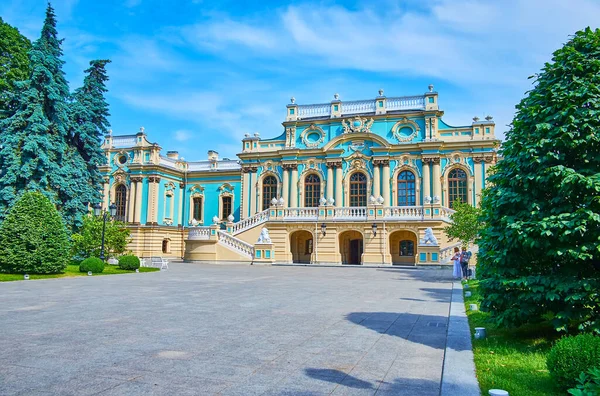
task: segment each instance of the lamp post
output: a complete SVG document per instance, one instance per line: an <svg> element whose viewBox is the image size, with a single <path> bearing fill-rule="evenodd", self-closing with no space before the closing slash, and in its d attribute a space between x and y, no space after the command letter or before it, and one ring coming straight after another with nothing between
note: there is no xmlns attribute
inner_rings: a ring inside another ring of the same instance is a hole
<svg viewBox="0 0 600 396"><path fill-rule="evenodd" d="M102 236L101 245L100 258L103 262L105 258L104 252L105 234L105 230L107 218L109 213L105 211L103 215L103 221ZM97 217L101 215L102 211L102 208L99 202L94 207L94 213ZM115 216L117 207L113 202L109 207L110 215L111 218Z"/></svg>

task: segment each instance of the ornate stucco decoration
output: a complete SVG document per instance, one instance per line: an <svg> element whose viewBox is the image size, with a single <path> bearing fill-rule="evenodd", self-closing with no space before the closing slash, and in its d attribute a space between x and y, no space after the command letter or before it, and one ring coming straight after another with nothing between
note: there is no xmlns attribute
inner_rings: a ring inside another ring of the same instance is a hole
<svg viewBox="0 0 600 396"><path fill-rule="evenodd" d="M420 130L419 125L415 122L405 117L393 125L392 129L392 133L395 138L400 142L408 142L413 140L417 135ZM401 131L407 127L413 131L409 134L403 133Z"/></svg>
<svg viewBox="0 0 600 396"><path fill-rule="evenodd" d="M290 148L295 147L295 132L296 128L294 127L287 127L286 130L286 141L285 146L286 148Z"/></svg>
<svg viewBox="0 0 600 396"><path fill-rule="evenodd" d="M325 135L324 131L319 127L312 123L308 128L304 129L301 135L301 139L304 145L308 148L315 148L319 146L324 141Z"/></svg>
<svg viewBox="0 0 600 396"><path fill-rule="evenodd" d="M234 188L230 183L225 183L218 187L218 189L219 191L224 192L233 192Z"/></svg>
<svg viewBox="0 0 600 396"><path fill-rule="evenodd" d="M356 141L352 141L349 147L350 150L357 152L362 152L366 147L364 140L354 140Z"/></svg>
<svg viewBox="0 0 600 396"><path fill-rule="evenodd" d="M474 156L473 159L474 163L492 163L492 164L496 162L496 154L494 153L486 153L478 156Z"/></svg>
<svg viewBox="0 0 600 396"><path fill-rule="evenodd" d="M113 175L115 185L116 184L122 183L123 184L127 184L127 175L123 170L119 169Z"/></svg>
<svg viewBox="0 0 600 396"><path fill-rule="evenodd" d="M367 119L359 117L361 116L357 116L350 119L345 119L341 121L343 128L343 133L371 133L371 128L374 122L373 118Z"/></svg>
<svg viewBox="0 0 600 396"><path fill-rule="evenodd" d="M444 167L442 171L442 175L445 175L448 170L453 167L457 165L467 171L469 176L473 176L473 170L467 161L467 158L463 156L460 152L456 152L450 154L446 156L446 162Z"/></svg>
<svg viewBox="0 0 600 396"><path fill-rule="evenodd" d="M119 150L113 157L113 163L120 168L121 168L127 164L131 161L131 159L128 152L124 150Z"/></svg>
<svg viewBox="0 0 600 396"><path fill-rule="evenodd" d="M400 171L398 170L409 168L418 176L420 177L422 176L418 166L416 162L418 160L415 158L404 155L397 161L393 170L392 174L395 174L397 170Z"/></svg>

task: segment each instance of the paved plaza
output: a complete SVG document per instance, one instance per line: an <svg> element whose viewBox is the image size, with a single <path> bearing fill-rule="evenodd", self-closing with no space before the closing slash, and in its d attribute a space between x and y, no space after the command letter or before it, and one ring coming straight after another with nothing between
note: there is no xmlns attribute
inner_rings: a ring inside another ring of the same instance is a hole
<svg viewBox="0 0 600 396"><path fill-rule="evenodd" d="M147 273L0 283L0 395L7 395L293 395L439 395L452 287L449 270L431 269L351 268L323 268L276 266L207 265L174 263L168 271Z"/></svg>

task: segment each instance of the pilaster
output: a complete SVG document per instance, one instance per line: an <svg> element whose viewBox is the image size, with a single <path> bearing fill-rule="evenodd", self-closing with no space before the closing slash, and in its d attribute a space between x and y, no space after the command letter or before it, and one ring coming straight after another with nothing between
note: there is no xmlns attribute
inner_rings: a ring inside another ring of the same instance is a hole
<svg viewBox="0 0 600 396"><path fill-rule="evenodd" d="M431 178L430 171L431 173L430 164L430 159L423 158L422 161L423 166L422 170L423 184L423 197L431 197ZM424 203L424 198L423 201Z"/></svg>
<svg viewBox="0 0 600 396"><path fill-rule="evenodd" d="M109 189L110 187L110 180L108 177L104 177L106 178L103 178L103 210L108 210L110 203Z"/></svg>
<svg viewBox="0 0 600 396"><path fill-rule="evenodd" d="M373 177L374 178L373 185L373 190L372 195L376 198L382 195L381 192L381 187L380 183L381 181L380 170L380 166L378 162L375 162L378 160L373 160L373 166L374 170Z"/></svg>
<svg viewBox="0 0 600 396"><path fill-rule="evenodd" d="M334 179L333 175L334 171L334 168L331 163L326 164L327 168L327 172L326 189L326 199L336 199L333 197Z"/></svg>
<svg viewBox="0 0 600 396"><path fill-rule="evenodd" d="M297 208L298 206L298 168L297 164L290 164L291 170L292 170L291 177L291 194L289 207L293 208Z"/></svg>
<svg viewBox="0 0 600 396"><path fill-rule="evenodd" d="M133 215L133 220L132 220L134 224L140 224L141 213L142 199L143 177L135 176L130 179L131 180L135 195L133 209L132 207Z"/></svg>
<svg viewBox="0 0 600 396"><path fill-rule="evenodd" d="M290 192L289 194L290 188L289 171L291 168L291 164L284 164L282 165L283 171L283 177L282 196L284 200L284 204L290 206Z"/></svg>
<svg viewBox="0 0 600 396"><path fill-rule="evenodd" d="M390 196L391 198L390 189L390 171L389 160L385 159L387 160L382 160L381 164L383 165L382 177L383 175L383 195L384 201L383 205L386 206L391 206L390 203Z"/></svg>
<svg viewBox="0 0 600 396"><path fill-rule="evenodd" d="M342 166L341 162L339 163L335 163L335 206L339 207L343 206L343 198L342 200L343 192L343 185Z"/></svg>

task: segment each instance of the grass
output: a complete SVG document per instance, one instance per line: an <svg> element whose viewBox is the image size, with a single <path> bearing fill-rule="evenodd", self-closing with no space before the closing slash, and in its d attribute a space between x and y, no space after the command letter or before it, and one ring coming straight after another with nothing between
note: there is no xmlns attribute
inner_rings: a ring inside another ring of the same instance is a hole
<svg viewBox="0 0 600 396"><path fill-rule="evenodd" d="M489 314L481 311L468 311L468 305L473 303L480 306L481 297L478 291L478 280L468 281L471 297L464 297L472 335L475 327L486 327L487 338L483 340L473 340L473 348L476 372L483 395L487 395L490 389L502 389L508 391L511 396L553 396L566 394L555 387L546 366L546 357L554 341L561 336L547 323L516 329L499 329L488 321Z"/></svg>
<svg viewBox="0 0 600 396"><path fill-rule="evenodd" d="M42 275L30 274L30 280L58 278L82 276L87 276L87 272L79 272L79 265L68 265L64 273L58 274L46 274ZM135 271L125 270L120 269L117 265L106 265L102 273L94 273L93 276L111 275L116 274L135 273ZM0 273L0 282L24 280L23 274L8 274ZM140 272L150 272L159 271L159 268L141 267L139 269Z"/></svg>

